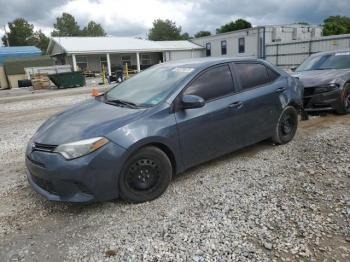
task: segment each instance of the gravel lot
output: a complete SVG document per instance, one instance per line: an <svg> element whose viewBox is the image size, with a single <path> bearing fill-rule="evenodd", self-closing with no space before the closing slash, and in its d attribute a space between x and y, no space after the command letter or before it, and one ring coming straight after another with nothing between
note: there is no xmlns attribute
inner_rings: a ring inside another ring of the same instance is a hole
<svg viewBox="0 0 350 262"><path fill-rule="evenodd" d="M230 261L234 260L247 261L324 261L350 261L350 116L338 116L314 117L306 122L302 122L296 137L291 143L283 146L274 146L267 141L191 169L175 178L166 193L160 198L152 202L135 205L128 204L119 200L89 205L77 205L49 202L30 189L25 177L24 154L25 145L38 126L51 115L73 104L88 98L88 93L71 91L56 91L49 95L33 95L25 100L7 95L0 98L0 130L1 134L0 165L0 260L52 261L73 260L89 261L93 260L158 261Z"/></svg>

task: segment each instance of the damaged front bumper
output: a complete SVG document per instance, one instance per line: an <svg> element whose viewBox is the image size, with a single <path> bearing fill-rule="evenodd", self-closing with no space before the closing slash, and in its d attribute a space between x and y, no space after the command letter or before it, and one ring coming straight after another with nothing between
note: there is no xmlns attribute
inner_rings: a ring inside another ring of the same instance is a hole
<svg viewBox="0 0 350 262"><path fill-rule="evenodd" d="M303 106L305 111L307 112L328 111L333 111L335 110L341 94L341 90L339 89L334 90L326 92L321 92L323 93L318 92L318 87L305 87L304 89Z"/></svg>

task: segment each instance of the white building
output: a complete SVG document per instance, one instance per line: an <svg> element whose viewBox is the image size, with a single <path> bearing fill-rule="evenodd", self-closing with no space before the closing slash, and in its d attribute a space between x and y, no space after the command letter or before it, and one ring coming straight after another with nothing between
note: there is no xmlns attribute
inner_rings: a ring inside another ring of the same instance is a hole
<svg viewBox="0 0 350 262"><path fill-rule="evenodd" d="M322 35L322 28L318 26L314 26L297 24L289 25L276 25L262 26L209 36L191 39L190 41L154 41L125 37L59 37L51 38L48 48L48 54L55 59L57 64L71 64L75 71L79 69L100 72L103 64L109 75L115 66L119 66L127 63L130 68L139 71L154 64L174 60L207 56L212 56L216 57L225 56L247 56L260 58L264 59L273 54L267 53L267 47L272 44L292 43L300 41L319 41Z"/></svg>
<svg viewBox="0 0 350 262"><path fill-rule="evenodd" d="M109 75L111 75L111 71L113 67L123 65L127 63L129 67L138 71L160 62L194 57L199 57L203 56L203 47L189 41L154 41L125 37L53 37L50 41L47 51L49 55L55 59L57 64L71 64L75 71L79 69L98 72L101 71L102 65L107 69Z"/></svg>
<svg viewBox="0 0 350 262"><path fill-rule="evenodd" d="M299 40L309 40L319 38L322 36L322 28L318 26L314 26L297 24L292 24L290 25L280 25L262 26L214 35L192 39L192 42L206 48L205 52L205 56L251 56L261 58L265 58L266 51L265 48L266 44L280 42L289 42Z"/></svg>

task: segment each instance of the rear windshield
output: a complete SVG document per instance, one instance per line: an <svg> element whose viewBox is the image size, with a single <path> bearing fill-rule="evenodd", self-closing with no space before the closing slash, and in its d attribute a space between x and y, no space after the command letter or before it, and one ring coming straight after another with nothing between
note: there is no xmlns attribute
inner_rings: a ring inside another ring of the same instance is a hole
<svg viewBox="0 0 350 262"><path fill-rule="evenodd" d="M340 53L322 55L318 56L314 56L310 57L303 62L298 68L296 71L298 72L302 71L315 70L338 69L345 69L350 68L350 52L338 52Z"/></svg>

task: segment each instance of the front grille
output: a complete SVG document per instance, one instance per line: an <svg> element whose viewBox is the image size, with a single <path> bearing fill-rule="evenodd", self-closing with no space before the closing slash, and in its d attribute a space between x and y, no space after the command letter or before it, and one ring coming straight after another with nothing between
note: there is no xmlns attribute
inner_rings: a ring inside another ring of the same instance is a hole
<svg viewBox="0 0 350 262"><path fill-rule="evenodd" d="M57 146L57 145L44 144L38 143L35 142L33 147L33 151L38 151L49 152L53 152L54 150Z"/></svg>
<svg viewBox="0 0 350 262"><path fill-rule="evenodd" d="M315 91L315 87L305 87L304 90L304 97L312 96L313 95Z"/></svg>
<svg viewBox="0 0 350 262"><path fill-rule="evenodd" d="M51 182L47 180L34 176L32 176L32 178L35 183L36 184L43 189L49 192L50 193L57 194L57 193L54 188Z"/></svg>

